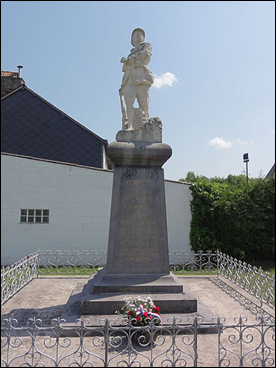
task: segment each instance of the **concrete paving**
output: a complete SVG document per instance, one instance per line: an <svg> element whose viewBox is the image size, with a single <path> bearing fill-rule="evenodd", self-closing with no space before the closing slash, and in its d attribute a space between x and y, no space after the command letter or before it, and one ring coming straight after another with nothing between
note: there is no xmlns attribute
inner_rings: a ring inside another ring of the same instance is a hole
<svg viewBox="0 0 276 368"><path fill-rule="evenodd" d="M27 319L35 317L42 319L43 325L50 324L50 319L60 317L69 297L77 284L84 284L88 281L88 277L41 277L33 280L2 306L2 318L17 318L20 327L26 325ZM217 316L226 318L224 324L230 325L238 323L234 319L241 316L246 318L245 324L256 324L256 316L238 302L237 298L233 298L215 284L216 277L179 277L179 281L185 284L196 294L203 304ZM198 335L197 346L198 359L196 365L206 367L218 367L218 334ZM193 336L186 336L177 335L176 342L179 347L179 364L186 359L187 366L194 366ZM162 341L161 337L156 343L154 353L156 357L160 355L155 361L154 366L161 366L166 359L172 356L166 350L170 344L166 339ZM61 358L59 366L67 366L76 359L73 355L74 349L78 349L80 342L80 337L70 337L70 345ZM91 343L89 360L96 366L103 366L102 359L104 354L100 340ZM117 348L115 339L114 346L109 349L110 366L115 366L121 360L126 339ZM36 343L36 348L45 354L44 358L45 366L55 366L51 360L47 363L47 356L51 355L49 341L37 336ZM10 366L17 366L27 360L24 348L26 343L30 347L28 337L22 337L20 345L17 350L13 349L13 358L22 354L26 358L15 359ZM137 347L138 354L137 359L146 368L149 364L150 349ZM253 303L257 303L256 299L232 284L223 279L228 286L245 296ZM231 366L238 366L237 355L231 354ZM247 355L248 362L246 366L253 366L252 359ZM230 343L228 338L229 349L234 351L237 347ZM266 312L275 317L274 311L267 307ZM257 345L258 332L254 331L253 336ZM163 322L170 315L163 315ZM2 353L5 357L5 346ZM225 333L223 337L230 337ZM99 319L106 317L101 315ZM12 353L11 348L10 357Z"/></svg>
<svg viewBox="0 0 276 368"><path fill-rule="evenodd" d="M60 317L65 306L72 292L77 285L85 285L90 277L73 277L61 276L57 277L51 276L47 277L43 276L33 280L3 305L1 313L3 318L11 317L16 318L19 322L23 322L32 317L36 317L45 320ZM217 316L226 318L226 323L232 323L235 317L245 316L249 321L255 321L256 316L243 307L239 302L228 295L211 281L217 277L192 276L194 277L178 276L180 282L187 285L210 310ZM239 292L253 302L258 303L256 299L223 278L223 282ZM272 309L264 306L264 309L273 314ZM99 318L103 318L102 314Z"/></svg>

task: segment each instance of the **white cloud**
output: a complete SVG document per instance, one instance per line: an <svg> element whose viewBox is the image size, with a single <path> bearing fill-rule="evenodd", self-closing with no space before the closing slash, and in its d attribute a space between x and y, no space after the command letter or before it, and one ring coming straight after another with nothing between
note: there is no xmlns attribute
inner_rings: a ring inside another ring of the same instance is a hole
<svg viewBox="0 0 276 368"><path fill-rule="evenodd" d="M236 141L238 143L242 145L246 145L249 143L246 141L242 141L242 140L238 138Z"/></svg>
<svg viewBox="0 0 276 368"><path fill-rule="evenodd" d="M212 146L220 148L231 148L232 146L231 142L229 142L225 141L222 137L220 138L217 137L209 141L209 144Z"/></svg>
<svg viewBox="0 0 276 368"><path fill-rule="evenodd" d="M176 83L178 82L178 80L174 74L169 72L165 72L167 73L163 73L161 76L155 75L154 76L154 82L152 86L158 89L159 89L162 87L167 85L171 87Z"/></svg>
<svg viewBox="0 0 276 368"><path fill-rule="evenodd" d="M254 141L250 140L252 141L244 141L238 138L236 141L236 143L240 144L241 145L249 145L247 144L253 145L254 143Z"/></svg>

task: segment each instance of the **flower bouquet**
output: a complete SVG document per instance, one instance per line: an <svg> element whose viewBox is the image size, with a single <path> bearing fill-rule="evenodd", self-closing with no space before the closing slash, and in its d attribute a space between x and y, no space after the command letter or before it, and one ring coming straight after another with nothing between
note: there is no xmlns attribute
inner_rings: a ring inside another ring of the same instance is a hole
<svg viewBox="0 0 276 368"><path fill-rule="evenodd" d="M127 321L129 326L138 327L145 326L149 326L146 328L141 328L137 331L131 336L135 339L140 343L147 343L150 341L150 337L151 331L156 338L156 331L154 331L153 325L158 326L162 325L162 319L160 315L160 308L156 306L150 297L144 298L138 296L136 297L129 297L124 300L125 302L123 306L119 312L118 309L115 313L123 317Z"/></svg>

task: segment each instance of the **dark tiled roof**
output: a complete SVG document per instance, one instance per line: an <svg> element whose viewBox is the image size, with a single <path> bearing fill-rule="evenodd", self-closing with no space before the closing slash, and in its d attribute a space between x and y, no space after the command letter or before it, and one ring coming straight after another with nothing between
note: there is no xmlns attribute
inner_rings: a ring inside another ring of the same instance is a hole
<svg viewBox="0 0 276 368"><path fill-rule="evenodd" d="M107 143L102 139L43 99L38 95L25 86L18 89L1 100L1 151L4 152L35 157L52 160L72 163L100 168L103 167L103 151L102 146Z"/></svg>
<svg viewBox="0 0 276 368"><path fill-rule="evenodd" d="M267 179L271 177L275 177L275 163L274 163L270 170L265 177L265 179Z"/></svg>

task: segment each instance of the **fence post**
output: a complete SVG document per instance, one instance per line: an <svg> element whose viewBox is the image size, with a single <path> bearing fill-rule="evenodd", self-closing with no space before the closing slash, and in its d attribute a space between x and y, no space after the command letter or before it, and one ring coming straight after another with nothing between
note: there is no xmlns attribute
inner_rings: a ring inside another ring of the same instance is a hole
<svg viewBox="0 0 276 368"><path fill-rule="evenodd" d="M266 366L266 362L265 355L266 351L265 338L265 328L264 330L265 321L263 316L262 314L260 318L261 332L261 366L264 367Z"/></svg>
<svg viewBox="0 0 276 368"><path fill-rule="evenodd" d="M261 308L263 305L263 286L262 273L262 269L260 266L259 271L259 275L260 291L260 298Z"/></svg>
<svg viewBox="0 0 276 368"><path fill-rule="evenodd" d="M37 277L38 279L39 272L40 258L41 249L39 248L38 252L37 261Z"/></svg>
<svg viewBox="0 0 276 368"><path fill-rule="evenodd" d="M198 331L198 317L195 317L194 320L194 343L193 347L194 351L194 367L197 367L198 353L197 347Z"/></svg>
<svg viewBox="0 0 276 368"><path fill-rule="evenodd" d="M105 337L105 365L103 366L108 367L108 354L109 338L109 321L107 317L105 320L104 339Z"/></svg>
<svg viewBox="0 0 276 368"><path fill-rule="evenodd" d="M2 308L2 304L4 299L4 295L5 279L5 268L3 265L1 268L1 310Z"/></svg>
<svg viewBox="0 0 276 368"><path fill-rule="evenodd" d="M175 367L175 350L176 350L175 348L176 344L175 339L176 341L176 317L173 317L173 323L172 340L172 366Z"/></svg>
<svg viewBox="0 0 276 368"><path fill-rule="evenodd" d="M217 258L217 279L219 276L219 251L217 248L216 252Z"/></svg>
<svg viewBox="0 0 276 368"><path fill-rule="evenodd" d="M223 332L223 323L221 323L225 321L225 319L223 318L217 317L216 321L216 325L218 332L218 365L216 366L221 367L222 365L223 358L221 358L221 352L223 349L222 345L221 344L221 336Z"/></svg>

